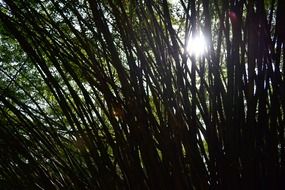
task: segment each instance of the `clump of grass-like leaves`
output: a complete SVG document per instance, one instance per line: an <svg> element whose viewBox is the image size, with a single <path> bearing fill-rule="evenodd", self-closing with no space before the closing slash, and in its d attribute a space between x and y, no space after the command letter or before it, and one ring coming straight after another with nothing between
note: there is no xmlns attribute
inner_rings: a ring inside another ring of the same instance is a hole
<svg viewBox="0 0 285 190"><path fill-rule="evenodd" d="M9 189L193 189L284 189L285 166L284 117L285 102L284 85L284 32L285 6L282 0L252 1L235 0L231 1L188 1L180 0L178 5L166 1L78 0L52 0L18 1L2 0L0 4L1 47L7 47L2 55L13 53L0 59L0 73L2 78L0 82L0 186ZM198 58L186 52L189 38L200 31L204 32L207 40L207 52Z"/></svg>

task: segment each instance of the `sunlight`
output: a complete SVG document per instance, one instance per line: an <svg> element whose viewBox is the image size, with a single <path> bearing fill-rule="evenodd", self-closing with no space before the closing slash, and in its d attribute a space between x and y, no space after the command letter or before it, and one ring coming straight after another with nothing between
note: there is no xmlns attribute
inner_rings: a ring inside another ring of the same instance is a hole
<svg viewBox="0 0 285 190"><path fill-rule="evenodd" d="M180 2L179 0L169 0L170 3L174 5Z"/></svg>
<svg viewBox="0 0 285 190"><path fill-rule="evenodd" d="M186 50L190 55L191 56L199 57L203 55L207 52L207 43L205 38L202 32L198 32L200 33L193 36L194 35L191 35L186 46Z"/></svg>

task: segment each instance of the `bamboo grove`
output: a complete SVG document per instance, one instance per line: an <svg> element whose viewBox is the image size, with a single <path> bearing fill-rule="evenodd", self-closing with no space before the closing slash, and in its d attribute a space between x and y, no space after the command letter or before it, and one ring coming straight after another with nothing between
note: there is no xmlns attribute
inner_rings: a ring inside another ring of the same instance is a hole
<svg viewBox="0 0 285 190"><path fill-rule="evenodd" d="M285 169L285 141L284 136L285 84L284 77L285 3L281 0L193 0L189 1L143 0L1 0L0 5L1 45L8 44L12 49L5 56L19 56L9 61L1 56L0 110L0 186L6 189L134 189L191 189L195 190L214 189L284 189ZM207 39L207 52L198 58L186 52L188 39L201 30Z"/></svg>

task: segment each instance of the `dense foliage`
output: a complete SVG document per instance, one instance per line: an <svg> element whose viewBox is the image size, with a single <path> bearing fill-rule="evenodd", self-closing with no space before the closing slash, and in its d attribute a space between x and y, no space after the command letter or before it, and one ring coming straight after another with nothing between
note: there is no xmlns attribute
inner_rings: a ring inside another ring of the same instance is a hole
<svg viewBox="0 0 285 190"><path fill-rule="evenodd" d="M4 189L191 189L285 189L285 168L285 74L285 2L281 0L211 0L181 1L151 0L0 0L0 7L0 187ZM207 43L205 54L198 56L191 55L187 50L189 39L198 33L204 33Z"/></svg>

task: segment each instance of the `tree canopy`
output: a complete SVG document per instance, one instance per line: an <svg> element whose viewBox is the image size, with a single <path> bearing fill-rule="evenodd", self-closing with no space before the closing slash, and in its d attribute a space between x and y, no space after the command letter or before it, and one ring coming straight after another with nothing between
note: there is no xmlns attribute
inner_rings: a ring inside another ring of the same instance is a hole
<svg viewBox="0 0 285 190"><path fill-rule="evenodd" d="M230 0L194 1L181 0L173 1L161 0L0 0L0 174L0 187L7 189L193 189L285 189L285 131L285 74L285 2L281 0Z"/></svg>

